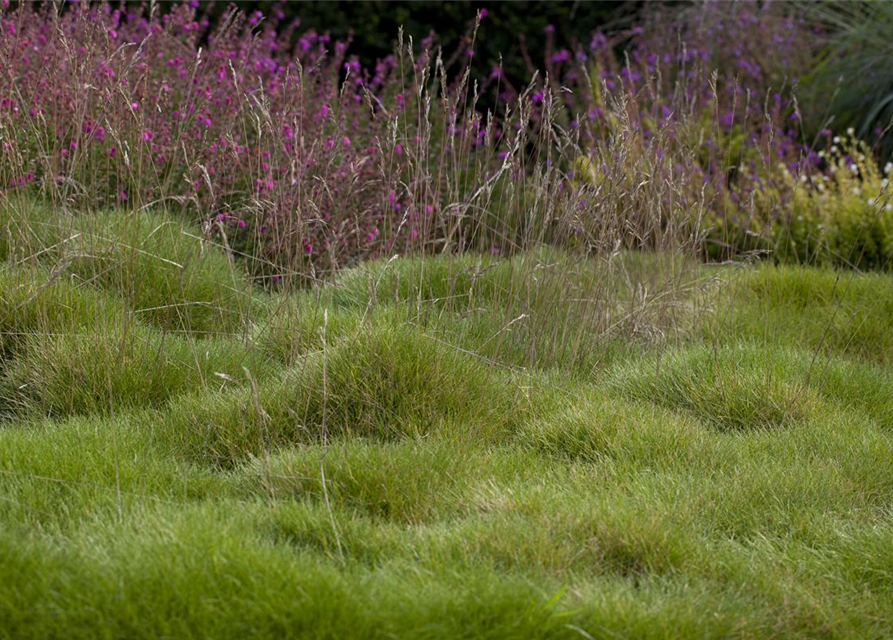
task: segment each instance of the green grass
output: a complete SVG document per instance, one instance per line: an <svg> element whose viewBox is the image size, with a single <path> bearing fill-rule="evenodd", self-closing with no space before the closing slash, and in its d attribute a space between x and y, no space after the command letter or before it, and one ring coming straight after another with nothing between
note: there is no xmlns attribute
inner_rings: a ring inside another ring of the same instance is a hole
<svg viewBox="0 0 893 640"><path fill-rule="evenodd" d="M716 306L716 313L709 317L703 328L705 340L724 344L731 337L759 345L790 344L811 351L845 356L889 364L893 362L893 280L888 275L873 273L857 275L853 272L795 266L776 267L767 266L735 274Z"/></svg>
<svg viewBox="0 0 893 640"><path fill-rule="evenodd" d="M614 262L582 261L549 249L504 260L476 256L398 259L364 265L317 289L284 295L259 292L219 248L202 244L200 232L157 214L106 213L64 218L38 206L4 209L0 311L0 638L283 637L332 638L885 638L893 633L893 388L893 284L882 276L797 267L708 268L659 256L619 255ZM77 256L58 247L63 230L101 235L102 260ZM166 259L191 266L168 273Z"/></svg>
<svg viewBox="0 0 893 640"><path fill-rule="evenodd" d="M202 333L239 332L255 313L260 303L246 279L243 269L201 237L201 232L186 225L178 218L159 212L124 213L113 211L90 214L62 215L48 207L30 202L13 201L0 207L0 256L15 264L35 263L63 274L73 282L109 292L127 301L140 319L168 330Z"/></svg>

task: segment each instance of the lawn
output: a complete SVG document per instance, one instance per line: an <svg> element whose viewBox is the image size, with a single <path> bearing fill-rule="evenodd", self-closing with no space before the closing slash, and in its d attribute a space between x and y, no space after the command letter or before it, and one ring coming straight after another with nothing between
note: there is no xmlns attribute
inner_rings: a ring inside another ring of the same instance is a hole
<svg viewBox="0 0 893 640"><path fill-rule="evenodd" d="M174 215L122 211L64 216L49 206L18 202L0 213L0 638L285 638L815 638L890 637L893 613L893 281L888 274L763 264L707 265L654 253L622 252L608 258L581 258L546 247L502 256L396 257L361 264L304 290L280 291L251 282L239 261Z"/></svg>

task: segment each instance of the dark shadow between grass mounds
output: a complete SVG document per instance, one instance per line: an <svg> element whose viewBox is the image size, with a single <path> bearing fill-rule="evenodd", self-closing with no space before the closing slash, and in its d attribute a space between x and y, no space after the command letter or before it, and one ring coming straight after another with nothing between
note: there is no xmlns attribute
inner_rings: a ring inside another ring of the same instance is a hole
<svg viewBox="0 0 893 640"><path fill-rule="evenodd" d="M193 460L228 467L237 461L298 443L317 443L333 437L361 437L387 441L406 436L424 436L443 429L450 437L488 440L518 421L528 409L524 396L510 376L478 358L431 339L406 326L370 326L351 339L308 355L276 380L233 391L189 396L176 400L160 417L154 429L160 440Z"/></svg>

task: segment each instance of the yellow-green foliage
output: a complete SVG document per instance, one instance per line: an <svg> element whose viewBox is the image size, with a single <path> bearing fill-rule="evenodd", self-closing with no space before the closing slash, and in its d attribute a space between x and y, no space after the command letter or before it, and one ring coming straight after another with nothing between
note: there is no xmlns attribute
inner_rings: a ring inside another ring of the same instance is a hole
<svg viewBox="0 0 893 640"><path fill-rule="evenodd" d="M889 162L882 172L877 165L868 146L850 137L835 137L833 146L819 154L828 164L826 173L797 179L781 168L782 175L787 179L792 193L789 220L782 220L778 228L779 254L782 259L794 259L800 262L887 269L893 266L893 192L888 183L893 167Z"/></svg>

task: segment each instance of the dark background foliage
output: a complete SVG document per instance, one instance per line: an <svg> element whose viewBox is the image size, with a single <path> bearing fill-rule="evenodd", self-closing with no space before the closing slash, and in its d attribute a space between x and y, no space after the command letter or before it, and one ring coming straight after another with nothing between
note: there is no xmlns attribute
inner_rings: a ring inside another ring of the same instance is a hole
<svg viewBox="0 0 893 640"><path fill-rule="evenodd" d="M378 60L392 53L400 25L417 42L434 31L437 44L443 47L445 60L461 47L466 36L471 30L477 12L485 8L487 14L478 33L472 69L474 77L486 77L491 67L502 59L507 79L518 87L529 81L531 73L526 57L540 69L551 39L555 48L587 46L594 30L616 28L630 21L642 4L641 0L607 0L599 2L551 2L542 0L527 2L489 2L474 0L447 2L428 0L386 2L382 0L342 0L329 2L308 1L281 3L251 1L243 2L215 2L205 5L213 17L218 17L234 4L247 14L260 9L266 14L278 8L284 13L286 22L298 17L301 22L300 31L312 29L322 33L328 31L335 40L352 39L348 52L358 56L364 67L370 67ZM550 25L555 28L550 37L546 30ZM172 5L162 5L161 11Z"/></svg>

